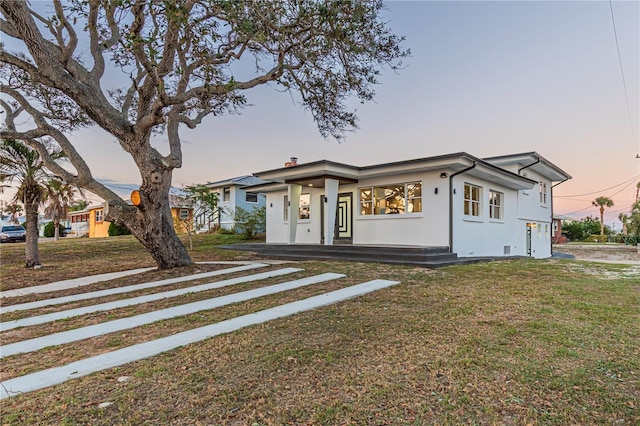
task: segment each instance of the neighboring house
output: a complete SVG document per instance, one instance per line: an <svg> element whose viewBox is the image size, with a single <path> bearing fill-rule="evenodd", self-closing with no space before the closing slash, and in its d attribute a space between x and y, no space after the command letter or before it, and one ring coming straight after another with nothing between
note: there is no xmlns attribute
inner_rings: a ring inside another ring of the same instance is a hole
<svg viewBox="0 0 640 426"><path fill-rule="evenodd" d="M94 204L87 206L83 211L69 212L69 219L71 223L71 233L75 236L87 236L91 238L97 238L108 237L108 230L111 223L103 219L105 216L103 204ZM182 217L192 217L191 209L183 207L180 197L173 195L169 195L169 198L174 228L177 233L185 233L186 229L183 222L176 219ZM127 200L129 204L132 202Z"/></svg>
<svg viewBox="0 0 640 426"><path fill-rule="evenodd" d="M205 185L215 192L218 192L220 213L209 220L213 222L211 227L215 226L219 228L231 229L235 226L234 217L235 212L238 207L250 212L257 207L264 207L266 203L266 197L264 193L253 189L254 186L265 184L265 181L254 176L246 175L215 182L210 182ZM197 218L201 227L208 228L209 226L205 218Z"/></svg>
<svg viewBox="0 0 640 426"><path fill-rule="evenodd" d="M68 217L71 223L70 226L70 234L77 237L89 236L89 216L90 218L89 208L96 206L92 205L82 210L78 211L69 212Z"/></svg>
<svg viewBox="0 0 640 426"><path fill-rule="evenodd" d="M255 173L257 177L272 182L253 188L266 193L267 228L266 243L303 244L330 244L421 246L445 247L462 257L522 255L542 258L551 256L552 186L572 177L535 152L526 153L481 159L466 153L458 153L361 167L324 160L305 164L290 163L287 167Z"/></svg>
<svg viewBox="0 0 640 426"><path fill-rule="evenodd" d="M193 210L187 203L183 197L169 193L169 200L174 228L177 234L188 232L187 226L193 223L194 219L193 214Z"/></svg>

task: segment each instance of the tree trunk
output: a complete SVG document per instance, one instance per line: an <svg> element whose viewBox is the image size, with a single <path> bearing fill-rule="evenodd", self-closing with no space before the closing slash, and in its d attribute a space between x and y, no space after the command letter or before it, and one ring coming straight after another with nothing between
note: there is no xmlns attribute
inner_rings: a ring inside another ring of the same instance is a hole
<svg viewBox="0 0 640 426"><path fill-rule="evenodd" d="M131 232L143 245L153 258L161 270L190 265L193 263L185 247L178 237L173 225L173 220L169 203L168 194L171 180L169 171L159 178L157 173L153 178L157 180L151 184L145 184L143 179L143 184L140 189L140 205L133 207L113 202L107 203L105 219L109 220L113 219L120 223L124 223Z"/></svg>
<svg viewBox="0 0 640 426"><path fill-rule="evenodd" d="M604 235L604 223L603 219L604 213L604 207L602 206L601 205L600 210L601 234L600 234L601 236Z"/></svg>
<svg viewBox="0 0 640 426"><path fill-rule="evenodd" d="M40 265L40 262L38 246L38 236L39 232L38 227L38 209L39 203L37 203L27 199L25 202L26 224L26 241L25 248L26 262L25 267L32 268Z"/></svg>
<svg viewBox="0 0 640 426"><path fill-rule="evenodd" d="M57 219L53 221L54 225L54 241L58 241L59 239L59 219Z"/></svg>

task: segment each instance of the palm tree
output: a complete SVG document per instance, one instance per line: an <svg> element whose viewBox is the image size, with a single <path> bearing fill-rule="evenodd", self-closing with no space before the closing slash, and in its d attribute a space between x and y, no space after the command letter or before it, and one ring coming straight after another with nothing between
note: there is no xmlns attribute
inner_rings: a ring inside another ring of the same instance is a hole
<svg viewBox="0 0 640 426"><path fill-rule="evenodd" d="M594 207L599 207L600 211L601 234L599 235L604 235L604 213L605 207L609 208L614 206L614 202L610 198L602 196L591 202Z"/></svg>
<svg viewBox="0 0 640 426"><path fill-rule="evenodd" d="M46 183L51 177L45 168L38 153L19 140L3 139L0 143L0 182L5 182L17 184L17 190L13 201L23 203L26 215L26 243L25 247L26 267L38 267L40 263L38 247L38 208L44 199ZM65 157L59 149L50 149L52 158L59 159Z"/></svg>
<svg viewBox="0 0 640 426"><path fill-rule="evenodd" d="M46 206L44 212L45 216L51 218L54 224L54 241L59 241L59 228L60 220L66 218L74 201L75 189L72 185L56 180L50 180L45 188L45 198Z"/></svg>
<svg viewBox="0 0 640 426"><path fill-rule="evenodd" d="M10 215L9 220L11 222L17 224L19 223L18 219L19 213L23 210L21 205L18 204L14 202L14 203L10 204L5 207L4 211Z"/></svg>

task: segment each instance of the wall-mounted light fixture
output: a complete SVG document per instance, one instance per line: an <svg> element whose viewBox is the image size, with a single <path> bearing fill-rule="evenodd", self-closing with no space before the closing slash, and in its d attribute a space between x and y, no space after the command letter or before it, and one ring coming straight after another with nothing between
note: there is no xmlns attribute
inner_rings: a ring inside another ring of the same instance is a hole
<svg viewBox="0 0 640 426"><path fill-rule="evenodd" d="M270 207L272 208L273 207L273 203L270 203Z"/></svg>
<svg viewBox="0 0 640 426"><path fill-rule="evenodd" d="M324 195L323 200L325 203L328 202L328 198L325 196Z"/></svg>
<svg viewBox="0 0 640 426"><path fill-rule="evenodd" d="M448 174L445 172L441 172L440 174L440 178L443 178L444 179L448 177Z"/></svg>
<svg viewBox="0 0 640 426"><path fill-rule="evenodd" d="M436 186L434 193L437 194L438 194L438 189Z"/></svg>

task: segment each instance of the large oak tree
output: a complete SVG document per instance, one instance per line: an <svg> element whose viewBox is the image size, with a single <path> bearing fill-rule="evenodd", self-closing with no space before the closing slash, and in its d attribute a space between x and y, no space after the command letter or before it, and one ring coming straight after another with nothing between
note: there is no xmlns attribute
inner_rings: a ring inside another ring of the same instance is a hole
<svg viewBox="0 0 640 426"><path fill-rule="evenodd" d="M168 199L173 170L182 166L180 131L198 126L207 116L217 116L246 106L245 91L268 82L293 93L303 107L310 110L322 136L340 139L356 125L356 114L346 105L350 98L371 101L381 68L397 69L408 52L399 47L403 39L391 33L381 18L382 1L358 0L329 1L117 0L77 0L47 4L17 0L0 0L0 30L3 38L22 48L1 50L0 106L5 112L1 137L22 140L39 152L48 168L69 183L88 190L106 199L108 220L125 224L153 256L160 267L166 268L190 264L190 257L173 230ZM84 126L98 126L115 137L139 168L141 179L141 204L133 208L96 180L68 137L73 130ZM61 167L48 156L44 142L52 139L62 148L73 166L72 172ZM168 156L151 147L151 138L162 133L168 140ZM238 77L234 70L250 68L253 72L248 79ZM121 86L106 88L117 80Z"/></svg>

